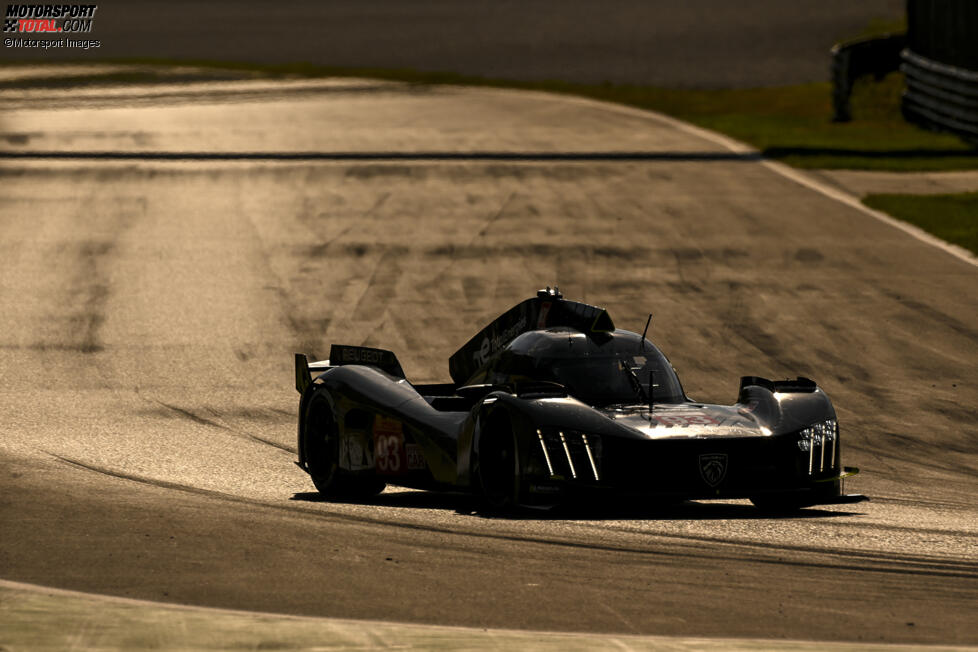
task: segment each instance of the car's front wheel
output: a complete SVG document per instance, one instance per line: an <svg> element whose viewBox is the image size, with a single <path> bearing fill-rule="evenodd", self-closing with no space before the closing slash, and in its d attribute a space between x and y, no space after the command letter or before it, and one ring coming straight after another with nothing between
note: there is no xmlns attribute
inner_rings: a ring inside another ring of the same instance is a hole
<svg viewBox="0 0 978 652"><path fill-rule="evenodd" d="M502 510L516 507L519 503L521 492L521 478L517 442L511 427L498 421L482 433L479 441L477 455L477 467L478 486L487 505L493 510Z"/></svg>

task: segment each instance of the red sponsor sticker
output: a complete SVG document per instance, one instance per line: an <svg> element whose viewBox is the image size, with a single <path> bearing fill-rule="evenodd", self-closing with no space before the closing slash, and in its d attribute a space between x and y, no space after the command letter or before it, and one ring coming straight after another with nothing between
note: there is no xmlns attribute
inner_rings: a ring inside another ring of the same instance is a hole
<svg viewBox="0 0 978 652"><path fill-rule="evenodd" d="M391 475L399 475L405 473L408 467L405 451L402 422L377 415L373 425L374 450L376 470L378 474Z"/></svg>
<svg viewBox="0 0 978 652"><path fill-rule="evenodd" d="M680 427L717 425L720 423L715 419L706 415L688 415L655 415L654 418L658 424L668 427Z"/></svg>

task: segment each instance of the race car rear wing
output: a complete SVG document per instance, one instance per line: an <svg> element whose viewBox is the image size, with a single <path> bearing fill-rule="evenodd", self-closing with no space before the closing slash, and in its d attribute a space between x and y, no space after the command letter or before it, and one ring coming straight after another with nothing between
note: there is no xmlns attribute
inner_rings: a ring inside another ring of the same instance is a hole
<svg viewBox="0 0 978 652"><path fill-rule="evenodd" d="M295 366L296 388L301 394L312 382L313 372L322 372L334 367L352 364L371 366L398 378L405 378L403 370L394 353L386 350L364 347L335 344L331 346L329 359L310 363L305 354L295 354Z"/></svg>

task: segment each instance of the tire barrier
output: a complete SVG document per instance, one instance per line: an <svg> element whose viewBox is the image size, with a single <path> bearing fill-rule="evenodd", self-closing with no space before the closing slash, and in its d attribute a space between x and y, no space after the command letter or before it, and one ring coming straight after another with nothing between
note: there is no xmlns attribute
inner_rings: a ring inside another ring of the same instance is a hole
<svg viewBox="0 0 978 652"><path fill-rule="evenodd" d="M887 74L900 69L901 53L906 48L906 34L891 34L878 37L855 40L837 44L832 48L833 114L833 122L846 122L851 121L850 98L854 82L860 77L872 75L878 82Z"/></svg>

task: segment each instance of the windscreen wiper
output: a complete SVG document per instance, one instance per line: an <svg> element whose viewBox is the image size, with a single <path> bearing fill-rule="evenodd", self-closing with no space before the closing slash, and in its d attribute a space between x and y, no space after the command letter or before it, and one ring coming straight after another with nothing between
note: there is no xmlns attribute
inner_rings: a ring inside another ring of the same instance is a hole
<svg viewBox="0 0 978 652"><path fill-rule="evenodd" d="M627 364L621 363L621 367L624 371L637 397L643 403L648 403L649 399L648 395L634 370L629 366Z"/></svg>

